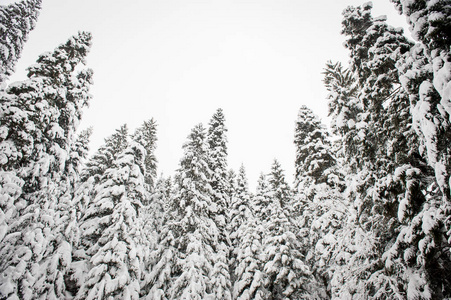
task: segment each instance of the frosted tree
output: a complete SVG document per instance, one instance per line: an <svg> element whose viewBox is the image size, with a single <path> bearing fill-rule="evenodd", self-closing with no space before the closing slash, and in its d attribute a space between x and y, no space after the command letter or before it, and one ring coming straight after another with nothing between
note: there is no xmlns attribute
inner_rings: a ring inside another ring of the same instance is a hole
<svg viewBox="0 0 451 300"><path fill-rule="evenodd" d="M337 172L333 173L330 169L335 165L335 159L332 154L328 134L325 128L309 108L302 106L299 111L297 120L295 126L295 137L294 142L296 146L295 177L295 186L298 187L303 178L309 177L313 180L315 184L326 183L333 185L337 185L339 180L337 177Z"/></svg>
<svg viewBox="0 0 451 300"><path fill-rule="evenodd" d="M359 7L349 7L344 11L343 32L347 37L345 45L351 52L350 70L356 82L344 91L355 91L349 97L351 103L357 98L358 102L356 118L346 124L348 128L354 131L353 135L346 135L349 131L342 131L344 148L354 150L345 152L346 158L353 168L353 174L348 175L346 196L354 201L348 217L356 222L347 222L340 235L347 244L337 248L336 253L348 253L343 261L335 260L337 267L332 281L337 288L336 292L343 297L353 296L403 298L408 294L412 294L412 283L417 281L417 292L421 293L419 286L424 290L444 283L423 285L426 281L416 280L412 272L423 278L433 269L435 274L440 268L429 263L427 258L422 262L423 270L409 268L414 257L420 263L422 250L418 250L419 240L421 247L433 257L443 240L437 234L440 230L438 226L426 233L425 230L418 230L418 218L423 215L436 214L437 210L431 210L425 202L426 187L430 172L418 150L418 140L410 125L414 120L410 113L409 101L413 100L410 89L399 76L399 65L404 59L412 47L412 43L408 42L400 30L387 25L383 17L371 18L371 2ZM340 115L338 103L336 95L347 95L338 89L341 78L330 67L325 82L335 95L332 94L334 114ZM401 258L408 248L409 259ZM359 247L354 241L358 241L365 247ZM441 257L444 266L449 264ZM379 263L379 256L384 263ZM408 232L411 236L406 238Z"/></svg>
<svg viewBox="0 0 451 300"><path fill-rule="evenodd" d="M340 172L338 162L334 155L327 131L311 110L304 106L300 109L295 126L294 142L296 147L296 158L295 165L296 169L295 180L297 191L293 198L291 205L293 209L292 219L299 230L298 236L303 242L300 249L313 274L321 286L314 289L319 298L331 297L330 288L330 279L334 269L329 264L332 258L331 245L335 242L337 230L341 227L347 207L341 193L344 185L342 172Z"/></svg>
<svg viewBox="0 0 451 300"><path fill-rule="evenodd" d="M67 265L70 249L61 225L69 213L59 210L65 201L66 188L61 189L59 183L69 175L64 173L75 137L75 131L81 117L81 111L90 99L89 90L92 74L92 70L82 70L74 75L75 68L83 63L91 44L91 34L82 32L56 48L54 52L43 53L38 59L37 63L28 69L28 80L11 84L2 94L1 145L1 166L2 174L13 174L24 181L20 191L15 189L15 203L8 207L9 222L5 237L0 245L1 256L5 258L0 265L1 278L0 291L3 297L21 297L28 298L36 294L45 297L60 297L65 289L61 279ZM56 263L46 266L48 256L57 252L65 258ZM38 285L42 277L46 282L45 286ZM48 274L42 276L42 269Z"/></svg>
<svg viewBox="0 0 451 300"><path fill-rule="evenodd" d="M218 213L218 228L225 228L225 210L229 201L227 193L228 184L227 179L227 133L227 129L225 126L225 118L222 109L218 109L211 119L209 123L207 138L207 142L209 146L209 167L213 172L210 183L214 193L214 198L219 210Z"/></svg>
<svg viewBox="0 0 451 300"><path fill-rule="evenodd" d="M237 246L239 241L238 229L246 220L250 213L248 211L250 208L251 198L250 193L248 187L248 183L245 169L243 164L239 170L239 172L236 181L236 188L234 196L232 198L231 206L229 212L229 218L228 231L230 232L230 236L231 244L232 248Z"/></svg>
<svg viewBox="0 0 451 300"><path fill-rule="evenodd" d="M227 208L230 208L231 204L231 200L234 195L235 195L236 187L236 180L237 175L233 169L230 169L227 174L227 176L226 178L228 183L227 186L227 191L226 191L228 196L226 197L230 200L229 201L227 204Z"/></svg>
<svg viewBox="0 0 451 300"><path fill-rule="evenodd" d="M211 278L217 256L216 250L219 244L219 232L215 222L215 216L217 212L217 205L214 201L213 191L210 184L212 172L209 167L209 147L206 141L205 128L200 124L193 129L188 137L188 141L184 145L184 155L180 162L175 187L175 194L170 208L174 217L170 226L175 238L174 244L177 251L176 263L173 267L173 281L168 293L170 299L206 299L210 298L215 299L215 294L219 290L213 290Z"/></svg>
<svg viewBox="0 0 451 300"><path fill-rule="evenodd" d="M450 179L451 169L449 144L445 142L450 139L451 91L451 69L450 46L451 42L449 18L451 13L449 2L445 0L439 1L422 1L418 3L411 3L407 1L392 0L400 12L404 14L407 18L413 38L419 42L407 54L405 60L398 65L401 75L401 79L404 87L411 92L411 108L413 113L414 127L421 138L427 155L428 163L434 168L436 179L445 199L449 202L451 197L450 190Z"/></svg>
<svg viewBox="0 0 451 300"><path fill-rule="evenodd" d="M263 271L263 261L262 252L263 248L262 243L265 231L261 221L253 216L250 209L248 207L246 221L239 227L238 231L239 243L234 251L235 260L234 275L233 298L242 300L259 299L269 299L270 295L266 287L266 279L265 274Z"/></svg>
<svg viewBox="0 0 451 300"><path fill-rule="evenodd" d="M263 272L263 264L261 255L262 249L262 242L264 234L264 228L261 220L255 217L252 210L252 205L251 196L248 188L248 184L244 166L242 164L237 177L236 192L232 199L232 203L230 213L230 232L232 249L234 249L231 260L231 269L233 273L233 298L242 300L247 299L266 299L269 295L265 287L265 276Z"/></svg>
<svg viewBox="0 0 451 300"><path fill-rule="evenodd" d="M82 171L82 181L86 181L90 177L94 177L97 183L100 176L102 176L106 169L112 167L114 161L122 151L126 149L128 145L129 139L128 128L126 124L124 124L113 134L109 137L105 139L104 143L88 161Z"/></svg>
<svg viewBox="0 0 451 300"><path fill-rule="evenodd" d="M451 70L449 48L450 44L449 25L450 7L448 1L421 1L415 4L404 1L392 1L401 13L407 17L411 33L416 42L397 63L400 81L403 88L409 93L410 109L414 129L419 138L419 151L430 168L424 164L418 165L413 169L399 168L396 179L402 183L405 189L405 195L399 205L398 216L403 225L396 242L387 254L389 265L400 261L407 265L406 272L409 278L407 295L411 298L431 299L449 297L451 291L445 287L449 286L448 276L450 263L449 252L446 256L441 249L448 247L451 241L450 194L450 151L447 141L450 137L450 121L451 105L449 89Z"/></svg>
<svg viewBox="0 0 451 300"><path fill-rule="evenodd" d="M285 207L291 203L292 191L285 179L284 172L280 164L277 160L274 160L273 165L272 163L270 175L268 178L268 181L270 188L272 198L279 201L280 207L289 211L289 207Z"/></svg>
<svg viewBox="0 0 451 300"><path fill-rule="evenodd" d="M248 183L244 165L241 165L235 184L235 191L232 197L230 208L228 212L228 219L227 230L230 236L230 246L231 252L229 258L229 268L232 275L232 281L234 281L234 270L238 262L236 260L237 255L236 251L240 241L240 234L239 229L251 214L250 210L251 204L251 196L248 187Z"/></svg>
<svg viewBox="0 0 451 300"><path fill-rule="evenodd" d="M450 202L450 177L451 167L449 158L450 150L445 140L450 138L451 93L449 92L451 84L450 41L449 24L447 20L451 12L448 1L423 1L413 4L405 1L393 0L398 10L407 17L412 35L417 42L398 64L402 86L410 92L412 116L415 130L421 138L428 162L434 169L436 178L445 199Z"/></svg>
<svg viewBox="0 0 451 300"><path fill-rule="evenodd" d="M89 272L76 298L85 299L113 298L118 299L138 299L140 290L142 250L142 239L141 224L138 213L142 205L143 200L147 197L144 180L145 176L145 167L146 147L134 141L118 157L113 163L113 167L106 170L101 180L96 197L88 207L81 226L83 233L83 238L91 241L92 245L86 252L89 259L88 268Z"/></svg>
<svg viewBox="0 0 451 300"><path fill-rule="evenodd" d="M273 299L297 298L304 298L308 296L312 280L310 270L304 261L305 257L300 253L301 244L295 233L295 228L289 219L289 211L285 206L291 202L291 194L280 165L277 161L274 161L271 170L268 181L271 200L269 204L266 208L269 219L263 223L265 230L265 235L263 241L263 249L262 254L264 258L264 265L263 270L266 278L265 283L265 287Z"/></svg>
<svg viewBox="0 0 451 300"><path fill-rule="evenodd" d="M269 212L266 208L268 207L271 202L270 190L270 186L266 175L262 173L259 177L257 182L256 193L252 200L252 208L254 215L259 219L264 222L268 221L270 217Z"/></svg>
<svg viewBox="0 0 451 300"><path fill-rule="evenodd" d="M230 202L228 193L227 168L227 129L225 126L225 118L222 109L218 109L209 122L208 132L206 141L209 146L209 168L213 171L210 182L213 192L213 199L217 207L217 212L214 218L220 234L220 239L217 251L217 255L212 276L213 288L216 294L215 298L222 299L231 299L231 295L230 291L231 287L229 267L227 261L229 254L229 237L226 228L228 202Z"/></svg>
<svg viewBox="0 0 451 300"><path fill-rule="evenodd" d="M142 215L144 226L145 245L142 271L141 292L141 296L145 299L166 299L170 284L172 281L172 268L175 263L175 250L173 244L174 236L168 222L173 221L169 211L169 207L172 195L173 188L171 178L160 177L156 182L155 189L151 196L149 204L145 206Z"/></svg>
<svg viewBox="0 0 451 300"><path fill-rule="evenodd" d="M41 0L26 0L18 3L14 3L4 6L0 6L0 78L0 87L6 81L8 77L14 73L16 64L21 54L25 42L27 41L30 31L34 29L41 7Z"/></svg>
<svg viewBox="0 0 451 300"><path fill-rule="evenodd" d="M153 190L155 182L156 175L157 169L157 160L155 156L155 152L157 139L156 130L157 125L155 120L153 119L144 122L135 132L133 136L133 139L146 146L146 156L145 160L146 172L146 176L145 181L148 186L149 191Z"/></svg>

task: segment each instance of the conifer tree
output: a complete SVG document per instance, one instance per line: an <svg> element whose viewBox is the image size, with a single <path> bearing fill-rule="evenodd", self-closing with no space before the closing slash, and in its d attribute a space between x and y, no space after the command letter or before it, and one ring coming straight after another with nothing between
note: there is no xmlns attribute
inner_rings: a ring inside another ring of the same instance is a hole
<svg viewBox="0 0 451 300"><path fill-rule="evenodd" d="M232 248L237 247L239 242L238 230L241 225L246 221L250 213L248 211L250 208L250 203L251 199L249 190L248 189L248 185L246 173L244 166L245 165L241 165L236 181L236 189L234 197L233 195L229 214L229 218L228 231L230 234L230 239Z"/></svg>
<svg viewBox="0 0 451 300"><path fill-rule="evenodd" d="M269 295L265 287L265 277L261 255L263 249L262 244L264 233L264 228L261 220L255 217L252 210L252 203L247 181L245 170L243 165L241 165L237 179L237 185L236 192L232 200L230 223L231 241L232 249L234 249L231 259L231 268L234 280L233 295L234 299L267 299Z"/></svg>
<svg viewBox="0 0 451 300"><path fill-rule="evenodd" d="M206 142L206 135L205 130L201 124L193 129L188 137L188 141L184 144L184 155L180 162L175 189L175 194L171 204L171 208L174 218L170 226L175 239L174 244L177 251L176 263L173 267L173 280L169 292L169 298L176 299L202 299L215 298L215 291L212 286L210 275L213 270L217 253L215 252L219 243L219 232L214 219L217 212L217 205L213 199L213 191L210 184L212 172L209 167L208 146Z"/></svg>
<svg viewBox="0 0 451 300"><path fill-rule="evenodd" d="M218 225L221 229L225 227L225 210L229 201L227 198L227 191L228 183L226 179L227 175L227 129L225 126L225 118L222 109L218 109L211 119L209 123L207 138L207 142L209 146L209 166L213 173L210 183L214 192L215 201L218 206L218 217L222 219L217 221Z"/></svg>
<svg viewBox="0 0 451 300"><path fill-rule="evenodd" d="M227 198L229 201L227 204L227 209L229 210L233 196L235 195L236 189L236 180L237 175L233 169L230 169L227 174L227 178L226 176L227 182L227 188L226 192L227 194Z"/></svg>
<svg viewBox="0 0 451 300"><path fill-rule="evenodd" d="M254 215L263 222L268 221L270 217L269 212L266 208L270 205L271 201L270 190L270 186L268 182L267 176L265 174L261 173L258 179L257 184L255 197L252 198L252 206Z"/></svg>
<svg viewBox="0 0 451 300"><path fill-rule="evenodd" d="M414 127L421 139L422 145L425 149L428 163L434 169L436 180L446 201L451 201L450 178L451 173L450 150L447 142L451 137L450 121L451 109L451 73L450 52L449 48L451 44L449 18L451 11L448 1L422 1L418 3L411 3L404 1L392 0L400 12L404 14L407 18L412 36L417 42L397 65L400 75L402 85L410 93L412 115Z"/></svg>
<svg viewBox="0 0 451 300"><path fill-rule="evenodd" d="M173 240L172 232L167 223L172 220L170 217L168 208L172 197L172 182L170 178L165 178L161 176L156 182L155 189L152 194L148 205L144 207L141 217L143 218L144 241L145 248L143 254L142 278L141 283L141 296L145 299L165 299L165 294L168 290L170 285L172 273L171 271L174 260L175 252L172 244Z"/></svg>
<svg viewBox="0 0 451 300"><path fill-rule="evenodd" d="M4 297L23 297L28 298L36 294L60 297L65 289L61 281L62 275L53 276L58 265L53 264L47 269L48 273L42 277L38 266L45 263L47 257L56 251L67 253L68 245L64 240L65 236L61 231L63 227L59 222L65 219L68 213L59 209L64 202L66 190L59 187L69 174L64 174L75 135L75 131L81 116L81 110L91 98L88 92L92 74L92 70L83 70L74 75L75 68L84 61L91 44L91 34L82 32L56 48L54 52L42 54L34 65L28 69L28 80L11 84L6 91L1 94L3 115L1 120L2 136L1 170L24 180L20 192L16 190L18 197L13 207L8 211L10 219L6 235L0 245L1 256L5 258L2 262L0 269L2 279L0 291ZM48 282L47 290L41 294L41 290L36 288L39 277ZM61 246L66 250L55 250ZM66 266L67 259L61 264Z"/></svg>
<svg viewBox="0 0 451 300"><path fill-rule="evenodd" d="M103 174L105 170L113 166L114 159L117 159L121 152L127 148L129 141L128 128L126 124L124 124L118 129L116 129L116 132L109 137L105 139L104 143L88 161L83 169L82 174L82 181L86 181L90 177L95 177L96 183Z"/></svg>
<svg viewBox="0 0 451 300"><path fill-rule="evenodd" d="M34 30L41 6L41 0L25 0L18 3L14 3L4 6L0 6L0 88L8 77L14 73L16 64L21 55L24 44L27 41L30 30Z"/></svg>
<svg viewBox="0 0 451 300"><path fill-rule="evenodd" d="M217 255L212 276L213 288L218 299L231 299L231 287L229 266L227 260L229 256L229 237L226 228L228 202L231 202L228 198L227 163L227 129L225 126L225 118L222 109L218 109L209 122L209 126L206 141L209 146L209 167L212 172L210 183L213 193L213 199L216 204L218 210L214 218L219 232L219 243L217 251Z"/></svg>
<svg viewBox="0 0 451 300"><path fill-rule="evenodd" d="M300 251L301 244L294 232L295 228L289 219L289 211L285 206L291 202L291 194L282 170L280 164L275 160L272 166L269 181L271 201L266 209L270 218L264 223L265 229L265 236L263 242L264 270L266 281L265 287L270 294L270 298L276 299L285 298L307 298L311 284L311 274L309 268L304 262L304 258Z"/></svg>
<svg viewBox="0 0 451 300"><path fill-rule="evenodd" d="M146 145L146 156L145 160L146 172L146 176L145 181L148 186L148 190L152 191L154 187L156 174L157 170L157 160L154 153L155 152L157 139L156 133L156 129L157 125L155 119L148 120L150 121L146 121L134 132L133 139L143 145Z"/></svg>
<svg viewBox="0 0 451 300"><path fill-rule="evenodd" d="M295 135L294 142L296 146L296 170L295 183L297 187L297 192L293 198L291 205L293 209L292 220L299 229L298 237L303 241L300 251L306 258L308 265L319 284L315 289L315 293L321 298L331 297L330 280L333 267L326 262L331 261L332 255L330 250L331 240L335 239L341 224L346 206L340 194L344 187L343 176L339 171L338 162L332 153L332 148L325 128L311 110L304 106L299 111L295 127Z"/></svg>
<svg viewBox="0 0 451 300"><path fill-rule="evenodd" d="M328 134L321 122L308 107L302 106L299 111L295 129L296 161L295 187L298 187L303 178L310 177L317 184L323 183L338 184L338 179L335 174L330 171L331 167L335 165L335 159L332 155L328 138Z"/></svg>
<svg viewBox="0 0 451 300"><path fill-rule="evenodd" d="M139 297L141 273L142 247L141 243L142 239L141 224L138 214L144 200L147 196L144 182L146 150L144 146L136 142L131 142L129 146L113 163L113 168L107 169L102 177L96 198L89 206L82 224L84 231L83 238L91 240L93 246L87 250L89 261L88 266L89 272L86 279L77 295L78 299L93 299L106 298L135 299Z"/></svg>
<svg viewBox="0 0 451 300"><path fill-rule="evenodd" d="M359 103L355 121L347 122L348 128L356 132L348 139L343 139L344 146L353 152L345 152L348 162L352 162L353 173L347 178L347 197L354 200L355 215L347 218L355 219L357 223L348 222L340 233L344 240L349 240L347 246L336 251L348 253L344 268L335 270L333 279L341 296L346 297L352 294L373 297L401 297L417 289L410 284L415 281L420 282L424 288L426 281L412 279L409 263L413 257L421 257L422 250L417 250L418 242L423 238L422 245L427 245L431 256L437 251L440 238L433 243L427 241L429 237L434 236L441 230L437 227L428 233L418 231L414 215L423 215L421 206L425 204L426 184L430 173L418 150L418 141L410 125L416 119L410 115L408 102L413 100L405 81L398 76L399 63L412 45L402 34L401 30L395 29L385 23L385 18L371 18L371 2L359 7L350 7L344 11L343 32L348 37L345 46L351 51L351 61L350 68L355 79L355 89L346 89L355 93L349 96L351 104L353 97L357 98ZM328 76L325 81L336 92L340 77L336 76ZM422 269L420 277L434 269L434 274L438 269L427 262L422 264L430 266ZM412 254L407 261L401 258L408 247ZM357 247L354 241L359 241L366 247ZM407 241L404 237L408 231L412 235ZM385 264L377 263L381 256ZM400 206L394 199L401 199ZM407 210L409 217L404 219Z"/></svg>

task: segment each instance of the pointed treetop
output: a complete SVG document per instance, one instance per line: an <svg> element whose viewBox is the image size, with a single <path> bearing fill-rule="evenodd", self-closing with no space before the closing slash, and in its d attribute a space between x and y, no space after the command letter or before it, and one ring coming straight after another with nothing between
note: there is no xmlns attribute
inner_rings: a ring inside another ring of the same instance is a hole
<svg viewBox="0 0 451 300"><path fill-rule="evenodd" d="M157 136L156 132L157 125L155 119L151 119L146 121L137 129L133 135L133 140L137 142L143 146L146 151L145 164L145 180L149 187L153 189L154 182L156 177L157 169L157 160L154 153L156 148Z"/></svg>
<svg viewBox="0 0 451 300"><path fill-rule="evenodd" d="M28 38L29 32L35 28L36 23L41 7L41 0L29 0L4 6L0 6L0 84L2 84L8 77L14 73L15 65L20 57L24 44Z"/></svg>
<svg viewBox="0 0 451 300"><path fill-rule="evenodd" d="M28 77L32 78L35 77L47 77L56 82L64 82L67 80L67 76L74 71L75 67L80 63L85 63L85 58L90 50L92 37L91 33L87 32L79 32L77 35L73 36L65 43L58 46L54 52L48 52L40 55L36 64L28 68Z"/></svg>

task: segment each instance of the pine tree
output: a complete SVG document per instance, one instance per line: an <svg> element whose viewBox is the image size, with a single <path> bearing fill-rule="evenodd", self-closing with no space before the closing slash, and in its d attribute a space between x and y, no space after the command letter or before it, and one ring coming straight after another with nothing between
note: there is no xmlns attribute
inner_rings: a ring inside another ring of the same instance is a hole
<svg viewBox="0 0 451 300"><path fill-rule="evenodd" d="M230 201L228 198L227 165L227 129L225 126L225 118L222 109L218 109L209 122L208 134L206 140L209 147L209 168L213 171L210 182L213 192L213 199L216 204L218 210L215 217L215 221L219 231L220 237L219 246L212 276L213 287L216 299L231 299L231 287L229 267L227 260L229 253L229 237L226 228L227 214L226 210Z"/></svg>
<svg viewBox="0 0 451 300"><path fill-rule="evenodd" d="M309 267L320 285L314 289L319 298L330 298L331 294L330 287L330 279L334 269L328 263L333 258L330 247L341 224L344 220L343 212L347 208L340 192L344 189L343 174L339 170L338 160L334 156L328 133L317 117L304 105L300 110L296 121L294 142L296 146L296 168L295 183L297 187L297 192L294 196L291 205L293 209L292 220L299 229L298 238L304 241L300 250L305 257ZM332 70L340 66L336 65Z"/></svg>
<svg viewBox="0 0 451 300"><path fill-rule="evenodd" d="M246 172L243 164L239 170L239 172L236 181L236 190L234 196L232 197L232 201L229 213L229 222L227 230L230 233L231 247L234 248L238 246L239 240L238 230L241 225L246 221L250 213L249 211L250 207L251 198L250 193L248 189L248 185Z"/></svg>
<svg viewBox="0 0 451 300"><path fill-rule="evenodd" d="M143 145L146 145L146 156L145 160L146 170L146 176L145 181L148 186L148 190L152 191L154 187L156 174L157 174L157 160L154 153L155 152L157 139L156 133L156 129L157 125L155 120L153 119L144 122L134 133L133 139Z"/></svg>
<svg viewBox="0 0 451 300"><path fill-rule="evenodd" d="M295 181L295 187L298 187L303 178L309 177L313 180L315 184L326 183L333 185L337 185L339 180L337 177L337 172L334 173L329 169L336 164L335 159L332 154L328 134L321 122L308 107L302 106L299 111L295 129L296 160L295 163L296 168Z"/></svg>
<svg viewBox="0 0 451 300"><path fill-rule="evenodd" d="M252 211L252 205L251 196L248 187L247 178L243 164L238 173L236 192L232 199L230 223L231 241L232 249L234 249L231 260L231 269L234 275L233 278L234 285L233 290L233 295L234 299L265 299L269 296L268 292L265 288L265 275L263 271L263 264L261 259L262 243L264 233L264 229L261 220L255 217Z"/></svg>
<svg viewBox="0 0 451 300"><path fill-rule="evenodd" d="M145 245L142 271L141 292L141 296L145 299L165 299L165 293L168 291L171 280L172 272L172 265L174 262L175 250L172 244L174 238L168 224L171 220L168 209L171 199L173 188L171 178L165 178L161 176L156 182L155 189L148 205L144 207L144 210L141 215L143 219L145 240L143 244Z"/></svg>
<svg viewBox="0 0 451 300"><path fill-rule="evenodd" d="M308 297L310 287L311 275L309 268L304 262L304 258L300 252L301 244L294 232L295 228L289 219L289 211L286 207L291 201L291 194L280 165L277 161L273 162L269 179L271 201L266 209L270 218L264 223L265 231L265 236L263 242L264 270L266 281L265 287L270 294L270 298L274 299L297 298L304 298Z"/></svg>
<svg viewBox="0 0 451 300"><path fill-rule="evenodd" d="M212 172L209 167L208 146L206 142L206 133L202 125L198 125L192 130L184 147L184 155L180 162L175 189L175 194L171 204L171 208L174 218L170 227L175 239L174 244L177 251L176 263L173 267L173 280L168 294L171 299L202 299L215 298L210 276L213 270L217 253L215 252L219 242L219 232L214 219L217 212L217 206L213 199L213 192L210 183Z"/></svg>
<svg viewBox="0 0 451 300"><path fill-rule="evenodd" d="M19 3L15 3L5 6L0 6L0 78L0 87L6 81L8 77L14 73L16 64L21 54L24 44L28 38L29 32L35 28L36 23L41 7L41 0L26 0Z"/></svg>
<svg viewBox="0 0 451 300"><path fill-rule="evenodd" d="M229 201L227 204L227 210L229 210L231 206L231 201L236 191L236 182L237 176L234 170L232 169L230 169L227 174L227 188L226 192L227 194L227 198Z"/></svg>
<svg viewBox="0 0 451 300"><path fill-rule="evenodd" d="M147 197L144 180L145 174L145 167L146 147L136 142L131 142L127 149L123 151L113 163L113 167L106 170L100 182L97 195L93 202L89 205L81 227L83 231L83 238L92 241L92 246L87 251L89 262L88 266L89 272L86 279L77 295L78 299L97 299L110 297L120 299L138 299L140 289L142 250L141 242L142 236L140 220L138 216L143 200Z"/></svg>
<svg viewBox="0 0 451 300"><path fill-rule="evenodd" d="M436 180L443 194L445 201L451 201L450 178L451 171L450 148L446 141L450 139L451 92L450 94L451 80L450 46L451 42L450 26L448 21L451 11L448 1L422 1L415 4L397 0L392 0L400 12L406 15L413 38L418 41L398 64L398 68L403 87L410 92L412 117L415 129L422 141L428 162L435 171Z"/></svg>
<svg viewBox="0 0 451 300"><path fill-rule="evenodd" d="M255 197L252 198L252 204L253 212L254 216L263 222L269 221L270 217L269 212L267 209L271 203L270 188L266 174L261 173L258 179Z"/></svg>
<svg viewBox="0 0 451 300"><path fill-rule="evenodd" d="M9 219L7 233L0 245L1 256L5 258L0 265L2 281L0 287L1 294L5 297L20 297L28 298L36 294L51 297L59 297L64 290L64 285L61 280L65 269L54 263L47 268L43 267L47 274L42 276L41 269L36 266L47 264L47 258L57 251L67 253L67 245L60 221L68 217L69 212L63 212L60 208L64 205L66 189L59 186L69 174L65 174L66 166L71 163L68 159L75 136L75 131L81 116L81 110L91 98L88 92L91 82L92 70L83 70L74 75L75 68L84 61L91 44L91 35L87 33L79 33L51 52L42 54L34 65L28 69L28 80L12 84L1 94L3 115L1 120L2 136L0 142L2 146L1 173L13 174L24 181L20 191L16 190L14 207L9 207L8 213ZM45 287L38 286L40 278L49 283ZM66 255L61 265L67 266ZM60 268L61 272L55 272L55 268Z"/></svg>
<svg viewBox="0 0 451 300"><path fill-rule="evenodd" d="M100 176L102 176L106 169L111 168L115 159L117 159L121 152L127 148L129 140L128 129L127 125L125 123L113 134L104 141L104 143L88 161L83 169L81 181L86 181L90 177L94 177L97 183Z"/></svg>

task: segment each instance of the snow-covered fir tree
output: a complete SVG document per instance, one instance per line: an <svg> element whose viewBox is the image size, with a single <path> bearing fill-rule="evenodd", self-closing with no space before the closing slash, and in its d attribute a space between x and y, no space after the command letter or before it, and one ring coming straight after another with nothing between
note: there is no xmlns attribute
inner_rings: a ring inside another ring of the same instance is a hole
<svg viewBox="0 0 451 300"><path fill-rule="evenodd" d="M146 169L145 176L145 181L148 186L148 190L152 191L154 187L157 169L157 160L154 153L156 148L157 136L156 132L157 128L156 120L152 119L144 122L135 132L132 138L139 143L146 146L146 152L145 163Z"/></svg>
<svg viewBox="0 0 451 300"><path fill-rule="evenodd" d="M343 189L343 174L339 170L338 161L334 156L328 134L325 128L309 108L302 106L298 114L298 118L295 124L294 142L296 146L295 177L295 183L298 192L294 195L291 205L293 210L291 217L300 231L298 236L303 242L300 249L318 283L315 292L318 298L327 298L331 296L330 287L331 289L330 279L333 272L332 264L330 264L335 235L343 220L343 213L347 208L340 194Z"/></svg>
<svg viewBox="0 0 451 300"><path fill-rule="evenodd" d="M0 252L2 257L0 293L5 297L16 297L28 299L34 295L49 299L63 297L65 290L63 279L70 260L71 245L70 236L64 231L70 212L62 208L67 202L67 194L70 190L71 184L67 186L66 182L71 180L70 165L71 146L75 139L75 132L82 114L81 110L90 99L89 90L92 74L91 70L83 70L74 75L75 68L83 63L91 44L91 37L89 33L81 32L56 48L55 51L42 54L34 65L28 69L28 80L11 84L2 94L2 116L1 120L2 136L0 141L2 150L1 173L20 178L23 181L12 180L23 184L14 192L15 202L9 202L6 208L8 217L6 234L0 245Z"/></svg>
<svg viewBox="0 0 451 300"><path fill-rule="evenodd" d="M224 300L231 299L231 286L229 266L228 262L229 252L229 233L226 229L227 215L227 210L229 201L227 174L227 129L225 126L225 118L222 109L218 109L210 120L206 140L209 147L209 168L213 171L210 181L213 193L213 199L217 207L215 218L216 225L219 231L219 241L213 274L211 274L216 297Z"/></svg>
<svg viewBox="0 0 451 300"><path fill-rule="evenodd" d="M41 7L42 0L25 0L23 1L3 6L0 6L0 88L4 84L8 77L14 73L16 64L21 55L24 44L28 38L29 32L35 28Z"/></svg>
<svg viewBox="0 0 451 300"><path fill-rule="evenodd" d="M310 270L305 263L305 257L300 253L301 244L296 235L295 228L289 218L290 212L286 206L291 202L291 192L287 184L280 164L275 160L272 166L268 180L270 201L268 207L265 208L269 217L267 221L263 223L264 229L263 249L262 253L264 260L265 287L270 295L269 299L302 298L308 298L310 288L312 279Z"/></svg>
<svg viewBox="0 0 451 300"><path fill-rule="evenodd" d="M337 172L331 174L331 167L335 165L335 159L332 155L328 134L325 128L309 108L302 106L299 111L297 120L295 126L295 138L294 142L296 146L295 177L295 187L298 187L302 180L306 178L312 178L315 184L325 183L338 184Z"/></svg>
<svg viewBox="0 0 451 300"><path fill-rule="evenodd" d="M188 141L184 145L184 154L181 160L175 184L175 193L171 205L173 220L168 222L175 239L174 244L177 252L173 269L173 280L167 295L171 299L216 299L215 293L219 290L214 290L211 275L214 271L216 257L220 239L220 234L216 223L217 205L214 201L214 197L210 182L213 173L209 166L209 147L206 140L206 133L204 127L200 124L193 129L188 137Z"/></svg>
<svg viewBox="0 0 451 300"><path fill-rule="evenodd" d="M97 189L97 195L88 207L81 226L83 231L83 238L91 240L92 246L86 252L88 261L87 265L88 273L77 295L77 299L100 299L104 298L121 299L138 299L140 290L142 250L142 226L138 215L143 201L147 196L144 180L146 167L145 163L146 153L145 146L133 141L118 157L113 163L113 167L106 170Z"/></svg>
<svg viewBox="0 0 451 300"><path fill-rule="evenodd" d="M248 189L248 184L244 166L242 165L238 173L236 192L232 199L232 203L230 213L230 221L231 243L233 251L230 263L233 274L233 298L242 300L249 299L267 299L270 295L265 287L265 275L263 271L263 259L261 254L263 249L262 244L264 233L264 228L261 220L255 216L252 207L252 201L250 193Z"/></svg>
<svg viewBox="0 0 451 300"><path fill-rule="evenodd" d="M249 214L248 209L250 209L251 201L251 196L249 191L247 177L244 165L241 165L238 175L236 179L236 187L235 192L232 198L230 207L229 212L229 222L227 230L230 232L230 238L232 249L238 246L239 240L238 228L246 221Z"/></svg>

